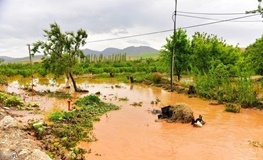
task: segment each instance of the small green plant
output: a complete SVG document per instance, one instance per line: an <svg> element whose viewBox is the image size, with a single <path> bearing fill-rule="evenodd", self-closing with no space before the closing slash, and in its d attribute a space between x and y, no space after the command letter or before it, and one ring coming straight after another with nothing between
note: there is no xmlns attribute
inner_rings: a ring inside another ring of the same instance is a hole
<svg viewBox="0 0 263 160"><path fill-rule="evenodd" d="M31 120L28 121L28 123L27 128L24 129L29 130L30 130L34 132L36 138L40 140L44 138L43 137L45 134L46 128L46 124L45 126L44 122L40 121L36 121L31 119Z"/></svg>
<svg viewBox="0 0 263 160"><path fill-rule="evenodd" d="M36 122L34 123L33 124L33 128L38 132L41 134L42 134L44 129L43 126L43 122Z"/></svg>
<svg viewBox="0 0 263 160"><path fill-rule="evenodd" d="M19 109L23 109L30 110L39 109L40 105L41 104L35 103L30 102L25 108L23 107L19 107Z"/></svg>
<svg viewBox="0 0 263 160"><path fill-rule="evenodd" d="M8 95L7 94L0 91L0 103L3 103L8 97Z"/></svg>
<svg viewBox="0 0 263 160"><path fill-rule="evenodd" d="M21 100L16 96L12 96L10 97L5 100L4 101L5 106L10 107L17 107L24 106L24 102Z"/></svg>
<svg viewBox="0 0 263 160"><path fill-rule="evenodd" d="M52 112L49 118L49 120L54 121L54 122L59 121L63 119L63 113L59 111L56 111Z"/></svg>
<svg viewBox="0 0 263 160"><path fill-rule="evenodd" d="M88 95L90 96L86 96L80 99L76 102L76 105L84 106L88 105L97 104L101 101L100 100L96 95Z"/></svg>
<svg viewBox="0 0 263 160"><path fill-rule="evenodd" d="M227 103L226 105L225 103L225 111L230 112L236 113L240 113L241 109L241 106L240 105L231 103Z"/></svg>
<svg viewBox="0 0 263 160"><path fill-rule="evenodd" d="M71 150L69 154L70 160L84 160L85 159L84 154L88 152L87 151L81 148L75 147L74 147L69 150Z"/></svg>

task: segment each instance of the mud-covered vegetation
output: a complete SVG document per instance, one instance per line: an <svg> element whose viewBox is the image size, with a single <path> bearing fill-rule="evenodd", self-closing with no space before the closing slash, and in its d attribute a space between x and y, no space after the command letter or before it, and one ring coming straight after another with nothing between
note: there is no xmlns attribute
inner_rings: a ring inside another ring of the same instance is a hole
<svg viewBox="0 0 263 160"><path fill-rule="evenodd" d="M193 112L187 104L183 103L178 103L172 106L169 106L169 111L171 111L171 117L168 117L168 122L175 122L188 123L192 122L193 118L194 120Z"/></svg>
<svg viewBox="0 0 263 160"><path fill-rule="evenodd" d="M112 110L116 110L120 108L114 105L105 103L100 100L97 96L93 95L89 95L82 98L75 102L75 109L68 111L53 111L49 116L49 121L52 123L45 124L45 122L39 121L31 121L28 125L27 130L32 131L32 135L33 134L43 143L44 147L43 147L49 154L52 158L71 159L85 159L83 155L88 151L77 147L77 144L81 141L85 141L90 142L96 140L96 137L92 134L93 124L94 121L99 121L101 115Z"/></svg>

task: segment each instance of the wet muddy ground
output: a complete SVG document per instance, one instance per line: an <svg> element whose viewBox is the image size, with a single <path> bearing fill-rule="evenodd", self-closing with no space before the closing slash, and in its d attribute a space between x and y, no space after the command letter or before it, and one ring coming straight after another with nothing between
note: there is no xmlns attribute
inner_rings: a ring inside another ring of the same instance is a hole
<svg viewBox="0 0 263 160"><path fill-rule="evenodd" d="M111 112L101 117L101 121L94 123L94 133L98 141L90 143L81 142L80 146L87 149L91 149L91 153L87 155L87 159L98 160L139 160L143 159L148 160L170 160L207 159L220 160L224 159L241 160L258 160L263 159L263 149L251 146L249 141L257 141L262 142L263 124L263 111L251 109L242 109L241 113L237 114L225 112L223 105L210 105L208 101L203 100L196 98L190 98L186 95L168 92L158 88L140 85L135 85L119 84L116 86L112 83L104 83L92 84L85 82L81 86L90 91L88 94L94 94L99 91L101 93L100 98L107 102L113 103L122 106L120 110ZM207 122L202 128L195 128L189 124L159 122L155 122L157 116L150 113L151 110L165 106L182 102L188 104L194 112L194 116L203 115L203 119ZM60 109L67 109L67 100L57 100L52 98L32 97L29 94L25 100L29 101L33 99L41 104L41 109L46 111L40 115L31 113L20 119L25 121L28 118L43 116L54 107ZM18 86L8 86L8 88L0 88L7 90L15 90ZM156 105L152 105L150 101L154 101L158 98L161 101ZM142 106L131 106L135 102L137 103L142 102ZM127 98L129 101L119 101L119 98L123 99ZM76 97L85 95L81 95L75 94ZM22 95L23 91L19 90L19 91ZM22 114L24 114L20 111L16 111Z"/></svg>

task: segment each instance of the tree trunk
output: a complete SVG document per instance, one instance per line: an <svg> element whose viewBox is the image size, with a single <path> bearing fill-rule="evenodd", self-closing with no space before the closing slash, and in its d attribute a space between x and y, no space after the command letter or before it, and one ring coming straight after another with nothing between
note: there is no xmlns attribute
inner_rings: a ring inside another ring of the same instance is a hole
<svg viewBox="0 0 263 160"><path fill-rule="evenodd" d="M74 88L74 89L77 93L78 89L76 83L71 72L70 71L69 75L72 81Z"/></svg>
<svg viewBox="0 0 263 160"><path fill-rule="evenodd" d="M181 79L181 74L179 73L177 73L177 78L179 83Z"/></svg>
<svg viewBox="0 0 263 160"><path fill-rule="evenodd" d="M66 76L67 80L66 84L66 88L70 88L69 82L70 82L69 72L68 74L67 72Z"/></svg>

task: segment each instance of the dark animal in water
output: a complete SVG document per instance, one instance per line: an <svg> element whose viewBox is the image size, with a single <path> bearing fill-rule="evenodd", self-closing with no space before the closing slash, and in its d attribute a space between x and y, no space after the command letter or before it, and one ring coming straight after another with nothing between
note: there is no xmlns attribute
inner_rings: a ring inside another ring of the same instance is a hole
<svg viewBox="0 0 263 160"><path fill-rule="evenodd" d="M192 119L192 123L191 124L196 127L202 127L202 125L203 125L207 122L203 121L202 116L203 115L199 115L199 116L196 120Z"/></svg>
<svg viewBox="0 0 263 160"><path fill-rule="evenodd" d="M173 113L173 112L174 111L170 110L171 106L168 106L161 108L162 112L162 118L171 118Z"/></svg>

